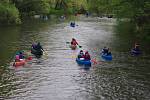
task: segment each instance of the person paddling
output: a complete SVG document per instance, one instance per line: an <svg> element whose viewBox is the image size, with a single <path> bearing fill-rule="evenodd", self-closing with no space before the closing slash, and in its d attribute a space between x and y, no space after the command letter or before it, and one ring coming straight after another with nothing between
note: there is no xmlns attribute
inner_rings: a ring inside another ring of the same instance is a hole
<svg viewBox="0 0 150 100"><path fill-rule="evenodd" d="M71 27L75 27L75 22L71 22L70 25Z"/></svg>
<svg viewBox="0 0 150 100"><path fill-rule="evenodd" d="M23 52L21 51L20 50L19 59L24 59L25 58Z"/></svg>
<svg viewBox="0 0 150 100"><path fill-rule="evenodd" d="M108 49L107 57L109 55L111 55L111 52L109 48Z"/></svg>
<svg viewBox="0 0 150 100"><path fill-rule="evenodd" d="M76 39L72 38L71 45L76 45L74 46L78 45L78 41L77 43Z"/></svg>
<svg viewBox="0 0 150 100"><path fill-rule="evenodd" d="M105 55L111 55L111 52L109 48L104 47L102 50L102 53Z"/></svg>
<svg viewBox="0 0 150 100"><path fill-rule="evenodd" d="M84 59L84 55L85 57L83 50L80 50L79 55L78 53L78 58L81 59L85 60Z"/></svg>
<svg viewBox="0 0 150 100"><path fill-rule="evenodd" d="M103 55L104 54L107 54L109 50L109 48L104 47L102 50Z"/></svg>
<svg viewBox="0 0 150 100"><path fill-rule="evenodd" d="M135 43L134 48L133 50L138 51L140 51L139 46L140 48L140 44L139 43Z"/></svg>
<svg viewBox="0 0 150 100"><path fill-rule="evenodd" d="M42 54L43 56L43 52L45 52L40 43L39 41L37 44L37 45L32 44L31 53L35 55L37 58L41 57Z"/></svg>
<svg viewBox="0 0 150 100"><path fill-rule="evenodd" d="M44 51L39 41L38 43L35 47L35 50L40 51Z"/></svg>
<svg viewBox="0 0 150 100"><path fill-rule="evenodd" d="M84 59L87 60L91 60L90 54L89 54L87 50L85 53Z"/></svg>
<svg viewBox="0 0 150 100"><path fill-rule="evenodd" d="M24 51L17 51L15 57L15 61L18 62L21 60L19 59L24 59L25 58L23 52Z"/></svg>

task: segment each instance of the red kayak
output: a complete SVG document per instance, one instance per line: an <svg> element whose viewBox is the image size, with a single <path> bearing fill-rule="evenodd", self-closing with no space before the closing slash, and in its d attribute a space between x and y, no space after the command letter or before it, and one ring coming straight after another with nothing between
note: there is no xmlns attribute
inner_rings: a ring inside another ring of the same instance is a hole
<svg viewBox="0 0 150 100"><path fill-rule="evenodd" d="M17 61L13 63L13 66L18 67L19 66L23 66L27 63L25 62L32 60L32 57L28 57L27 59L20 59L20 61Z"/></svg>
<svg viewBox="0 0 150 100"><path fill-rule="evenodd" d="M18 67L16 66L21 66L25 65L26 61L25 59L20 59L20 61L18 61L14 62L13 66Z"/></svg>

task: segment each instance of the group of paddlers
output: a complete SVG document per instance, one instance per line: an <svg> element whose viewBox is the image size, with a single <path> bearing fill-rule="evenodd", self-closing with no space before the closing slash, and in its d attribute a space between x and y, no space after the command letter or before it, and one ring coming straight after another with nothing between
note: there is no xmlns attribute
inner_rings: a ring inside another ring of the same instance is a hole
<svg viewBox="0 0 150 100"><path fill-rule="evenodd" d="M90 54L89 54L87 50L84 54L83 50L80 50L79 55L78 53L78 58L82 60L91 60ZM75 40L77 39L72 38L71 45L76 45L74 46L79 45L77 41Z"/></svg>
<svg viewBox="0 0 150 100"><path fill-rule="evenodd" d="M78 58L82 60L91 60L90 54L89 54L87 50L84 54L83 50L80 50L79 55L78 53ZM107 56L111 56L111 52L109 48L105 47L104 47L101 52L102 54ZM137 43L135 43L135 45L133 49L132 50L136 51L140 51L139 47L141 46ZM74 46L79 45L77 41L75 40L77 39L72 38L71 45L76 45Z"/></svg>
<svg viewBox="0 0 150 100"><path fill-rule="evenodd" d="M20 50L16 52L15 57L15 62L17 62L21 61L21 60L26 58L30 59L32 58L28 57L28 55L22 50ZM40 46L40 42L36 43L38 44L33 43L31 47L31 49L33 49L37 51L44 51L41 45ZM31 51L31 53L32 53L32 52Z"/></svg>
<svg viewBox="0 0 150 100"><path fill-rule="evenodd" d="M79 55L78 53L78 58L81 60L91 60L90 54L89 54L87 50L84 54L83 50L80 50Z"/></svg>

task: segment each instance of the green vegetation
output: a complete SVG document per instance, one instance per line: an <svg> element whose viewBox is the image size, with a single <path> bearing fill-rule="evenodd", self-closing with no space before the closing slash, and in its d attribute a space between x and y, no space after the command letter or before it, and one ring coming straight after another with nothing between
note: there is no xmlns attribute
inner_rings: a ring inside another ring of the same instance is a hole
<svg viewBox="0 0 150 100"><path fill-rule="evenodd" d="M27 16L31 16L38 15L45 16L53 14L60 16L61 15L68 15L80 12L87 10L87 4L86 0L75 0L77 1L71 0L1 0L0 3L0 23L1 25L6 24L17 24L21 23L21 18L19 17Z"/></svg>
<svg viewBox="0 0 150 100"><path fill-rule="evenodd" d="M102 16L107 15L109 18L109 15L115 15L114 17L118 18L118 21L123 21L125 24L128 21L132 26L132 28L136 34L137 38L144 39L145 41L145 39L150 41L150 33L149 35L150 29L150 1L148 0L88 0L89 9L92 13L96 13L98 16Z"/></svg>
<svg viewBox="0 0 150 100"><path fill-rule="evenodd" d="M103 16L105 14L111 14L113 12L112 7L113 9L112 4L113 6L112 1L113 0L88 0L89 7L89 11L93 13L95 13L99 16Z"/></svg>
<svg viewBox="0 0 150 100"><path fill-rule="evenodd" d="M12 0L13 4L14 2L17 8L18 8L20 13L22 14L20 15L32 16L38 14L40 14L45 15L49 13L50 6L48 2L46 1L48 0Z"/></svg>
<svg viewBox="0 0 150 100"><path fill-rule="evenodd" d="M60 16L61 15L69 15L77 13L86 13L87 9L90 13L95 13L99 16L115 17L118 18L119 21L127 21L130 23L131 23L135 30L135 33L142 34L142 36L143 36L147 37L143 39L150 39L149 31L150 32L150 6L150 1L148 0L1 0L0 3L0 23L1 25L8 24L17 24L21 23L21 18L19 17L27 16L31 16L38 15L45 16L53 14L56 15Z"/></svg>
<svg viewBox="0 0 150 100"><path fill-rule="evenodd" d="M17 8L16 9L15 5L6 0L7 1L0 1L0 25L12 24L16 23L17 24L21 23L21 21L19 17L19 12Z"/></svg>

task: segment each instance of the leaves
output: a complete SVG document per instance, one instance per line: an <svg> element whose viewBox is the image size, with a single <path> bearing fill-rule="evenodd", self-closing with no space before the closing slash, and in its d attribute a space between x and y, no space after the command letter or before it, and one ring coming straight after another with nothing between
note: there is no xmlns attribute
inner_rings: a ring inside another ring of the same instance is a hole
<svg viewBox="0 0 150 100"><path fill-rule="evenodd" d="M16 23L17 24L21 23L21 21L19 17L20 17L19 14L19 13L18 9L15 7L16 6L8 2L7 3L5 2L2 3L1 1L0 6L0 24L2 25L3 23L3 25Z"/></svg>

